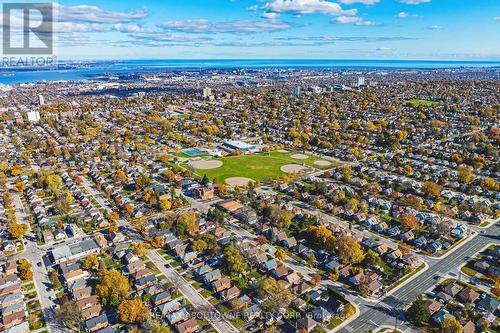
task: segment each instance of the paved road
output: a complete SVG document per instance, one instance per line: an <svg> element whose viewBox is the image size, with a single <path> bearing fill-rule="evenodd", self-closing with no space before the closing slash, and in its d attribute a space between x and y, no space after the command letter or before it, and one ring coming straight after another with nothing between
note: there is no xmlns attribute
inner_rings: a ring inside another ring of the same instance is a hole
<svg viewBox="0 0 500 333"><path fill-rule="evenodd" d="M420 295L431 288L447 275L447 273L457 268L458 266L467 261L483 248L488 245L498 243L500 239L500 228L494 224L485 230L483 234L479 234L467 242L444 258L440 260L436 259L428 261L429 268L421 274L415 280L396 291L391 295L384 298L378 303L366 304L361 307L361 315L355 320L347 326L339 331L343 333L353 332L360 333L375 329L380 325L394 325L397 312L407 307ZM411 327L403 324L403 328Z"/></svg>
<svg viewBox="0 0 500 333"><path fill-rule="evenodd" d="M170 267L165 259L155 250L149 250L149 257L170 282L174 284L189 301L194 307L198 311L209 321L218 332L227 333L235 333L240 332L232 324L225 320L210 302L200 295L196 289L177 272L174 268Z"/></svg>
<svg viewBox="0 0 500 333"><path fill-rule="evenodd" d="M23 258L28 260L32 265L33 275L33 279L43 313L48 325L47 326L47 330L52 333L63 333L64 331L55 323L51 320L53 317L53 308L56 303L52 300L55 300L55 293L51 286L50 280L46 270L45 265L42 264L38 267L38 263L42 261L42 257L46 254L46 251L38 248L34 242L28 241L25 246L25 250L21 253L15 255L12 257L16 260ZM13 193L12 200L18 222L27 224L29 229L29 223L28 216L25 211L21 199L17 193Z"/></svg>

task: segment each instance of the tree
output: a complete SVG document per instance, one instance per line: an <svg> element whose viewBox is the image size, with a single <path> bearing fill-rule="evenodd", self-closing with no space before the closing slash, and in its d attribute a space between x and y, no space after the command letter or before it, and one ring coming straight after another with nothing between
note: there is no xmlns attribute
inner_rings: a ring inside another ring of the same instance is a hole
<svg viewBox="0 0 500 333"><path fill-rule="evenodd" d="M55 317L60 324L60 325L69 329L77 332L84 331L84 326L85 320L78 306L75 301L67 301L62 303L60 307L55 311Z"/></svg>
<svg viewBox="0 0 500 333"><path fill-rule="evenodd" d="M358 285L358 289L361 295L361 296L366 297L370 294L371 291L370 290L367 283L363 281Z"/></svg>
<svg viewBox="0 0 500 333"><path fill-rule="evenodd" d="M53 287L55 290L59 290L62 288L62 284L59 279L59 277L57 271L52 271L50 274L49 278Z"/></svg>
<svg viewBox="0 0 500 333"><path fill-rule="evenodd" d="M441 327L441 332L444 333L462 333L464 329L463 327L458 320L454 317L445 317L443 321Z"/></svg>
<svg viewBox="0 0 500 333"><path fill-rule="evenodd" d="M271 312L280 308L287 308L292 300L292 295L289 289L285 288L273 278L266 278L259 283L258 294L266 300L263 303L263 308L267 311Z"/></svg>
<svg viewBox="0 0 500 333"><path fill-rule="evenodd" d="M164 238L163 238L159 236L155 236L151 241L151 245L155 248L160 248L164 246L165 244Z"/></svg>
<svg viewBox="0 0 500 333"><path fill-rule="evenodd" d="M127 203L124 207L125 212L130 215L134 212L134 205L133 205L129 203Z"/></svg>
<svg viewBox="0 0 500 333"><path fill-rule="evenodd" d="M487 177L488 178L484 178L484 179L480 184L480 185L483 189L487 189L493 191L499 191L500 187L500 183L496 181L495 180L495 179Z"/></svg>
<svg viewBox="0 0 500 333"><path fill-rule="evenodd" d="M99 260L96 254L92 254L81 260L82 269L89 270L93 268L97 268L99 265Z"/></svg>
<svg viewBox="0 0 500 333"><path fill-rule="evenodd" d="M398 249L400 250L404 257L410 254L411 252L411 247L405 243L404 242L400 242L398 245Z"/></svg>
<svg viewBox="0 0 500 333"><path fill-rule="evenodd" d="M414 215L410 214L402 214L401 219L401 225L407 229L416 229L420 226L420 222L418 220Z"/></svg>
<svg viewBox="0 0 500 333"><path fill-rule="evenodd" d="M333 269L329 272L329 279L333 281L334 282L338 281L339 277L340 277L340 273L338 268L337 267Z"/></svg>
<svg viewBox="0 0 500 333"><path fill-rule="evenodd" d="M151 319L149 319L141 325L141 333L170 333L173 331L165 324L164 324L157 320Z"/></svg>
<svg viewBox="0 0 500 333"><path fill-rule="evenodd" d="M319 284L321 281L321 275L317 273L314 273L311 277L311 282L315 285Z"/></svg>
<svg viewBox="0 0 500 333"><path fill-rule="evenodd" d="M457 172L457 178L459 182L465 184L469 184L473 181L475 177L473 172L470 167L463 165L462 165L458 167Z"/></svg>
<svg viewBox="0 0 500 333"><path fill-rule="evenodd" d="M122 301L118 307L119 318L121 322L128 324L136 323L135 324L144 322L150 315L149 311L147 307L143 301L139 299L134 299L132 300L126 300Z"/></svg>
<svg viewBox="0 0 500 333"><path fill-rule="evenodd" d="M159 208L164 212L169 211L172 207L172 202L166 197L164 196L160 198L159 203Z"/></svg>
<svg viewBox="0 0 500 333"><path fill-rule="evenodd" d="M127 177L125 172L121 169L120 169L115 172L115 179L121 181L125 179L127 178L125 177Z"/></svg>
<svg viewBox="0 0 500 333"><path fill-rule="evenodd" d="M22 239L27 230L27 225L25 224L21 224L14 221L10 221L7 226L7 230L11 238L15 239L20 240Z"/></svg>
<svg viewBox="0 0 500 333"><path fill-rule="evenodd" d="M350 303L348 303L344 308L342 313L344 318L345 319L346 319L356 314L356 308Z"/></svg>
<svg viewBox="0 0 500 333"><path fill-rule="evenodd" d="M142 243L138 243L132 244L132 246L131 247L135 254L141 258L142 259L146 259L147 257L147 247L146 243L140 242Z"/></svg>
<svg viewBox="0 0 500 333"><path fill-rule="evenodd" d="M315 253L309 253L307 257L307 266L311 267L315 267L317 263L317 260L315 255L313 254Z"/></svg>
<svg viewBox="0 0 500 333"><path fill-rule="evenodd" d="M228 273L232 275L235 274L240 274L244 272L247 268L247 264L245 259L241 252L238 250L234 244L229 244L224 250L223 255L224 265Z"/></svg>
<svg viewBox="0 0 500 333"><path fill-rule="evenodd" d="M187 236L193 237L197 235L199 231L198 217L196 213L191 211L188 211L179 216L175 224L177 234L182 237Z"/></svg>
<svg viewBox="0 0 500 333"><path fill-rule="evenodd" d="M372 266L377 266L380 261L380 257L378 253L371 249L368 249L368 250L364 259L367 265Z"/></svg>
<svg viewBox="0 0 500 333"><path fill-rule="evenodd" d="M340 171L343 176L343 177L346 182L350 182L349 181L353 172L352 167L346 164L344 165L343 165Z"/></svg>
<svg viewBox="0 0 500 333"><path fill-rule="evenodd" d="M32 267L32 266L28 260L26 259L22 259L18 260L18 271L21 277L21 279L26 280L31 280L33 276Z"/></svg>
<svg viewBox="0 0 500 333"><path fill-rule="evenodd" d="M441 193L441 187L437 184L431 181L427 181L423 183L422 188L423 193L428 197L432 199L438 199Z"/></svg>
<svg viewBox="0 0 500 333"><path fill-rule="evenodd" d="M191 246L193 251L199 252L203 252L208 249L208 244L202 239L198 239L193 241Z"/></svg>
<svg viewBox="0 0 500 333"><path fill-rule="evenodd" d="M121 303L121 301L128 297L130 291L130 287L128 279L124 276L117 270L103 270L102 273L101 278L99 283L96 287L96 293L99 298L104 305L109 306L115 306Z"/></svg>
<svg viewBox="0 0 500 333"><path fill-rule="evenodd" d="M18 192L22 192L26 189L26 185L23 181L19 180L17 181L16 181L14 189Z"/></svg>
<svg viewBox="0 0 500 333"><path fill-rule="evenodd" d="M280 260L284 260L287 256L287 254L285 250L281 248L278 248L275 254L276 258Z"/></svg>
<svg viewBox="0 0 500 333"><path fill-rule="evenodd" d="M337 242L337 246L340 258L344 264L353 264L361 262L364 258L364 254L363 250L358 242L354 238L350 236L345 235L338 238Z"/></svg>
<svg viewBox="0 0 500 333"><path fill-rule="evenodd" d="M431 315L425 306L425 302L422 298L418 298L409 308L408 307L407 314L410 320L419 326L429 321Z"/></svg>
<svg viewBox="0 0 500 333"><path fill-rule="evenodd" d="M119 214L117 212L113 211L112 211L108 214L107 218L110 223L117 223L119 219Z"/></svg>

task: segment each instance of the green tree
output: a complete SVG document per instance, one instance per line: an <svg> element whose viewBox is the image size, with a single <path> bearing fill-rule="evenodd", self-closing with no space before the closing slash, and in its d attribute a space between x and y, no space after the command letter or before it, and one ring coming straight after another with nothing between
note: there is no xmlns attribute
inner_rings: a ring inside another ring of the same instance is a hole
<svg viewBox="0 0 500 333"><path fill-rule="evenodd" d="M420 326L429 321L431 315L425 306L425 301L421 298L419 298L408 308L407 313L409 319L413 322L419 326Z"/></svg>

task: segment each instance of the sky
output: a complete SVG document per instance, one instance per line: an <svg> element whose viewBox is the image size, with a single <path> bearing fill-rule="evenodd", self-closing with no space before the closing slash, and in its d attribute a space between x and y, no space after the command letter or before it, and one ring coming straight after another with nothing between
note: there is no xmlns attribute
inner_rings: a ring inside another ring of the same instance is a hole
<svg viewBox="0 0 500 333"><path fill-rule="evenodd" d="M500 60L500 0L146 0L140 1L126 0L62 0L53 4L57 16L54 26L57 58L67 60L146 59L376 59L461 60ZM13 29L18 22L13 13L11 23ZM37 2L33 1L7 1L12 2Z"/></svg>

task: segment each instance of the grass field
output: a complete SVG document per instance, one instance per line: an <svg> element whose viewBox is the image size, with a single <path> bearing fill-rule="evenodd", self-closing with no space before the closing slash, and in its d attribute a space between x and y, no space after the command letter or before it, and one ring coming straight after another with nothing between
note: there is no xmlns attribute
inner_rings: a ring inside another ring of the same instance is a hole
<svg viewBox="0 0 500 333"><path fill-rule="evenodd" d="M408 101L411 105L415 107L422 106L433 106L438 104L437 102L426 100L413 99Z"/></svg>
<svg viewBox="0 0 500 333"><path fill-rule="evenodd" d="M286 174L279 169L283 166L289 164L305 164L311 167L314 162L321 158L310 155L308 159L302 160L292 159L290 156L294 154L293 152L282 152L274 151L266 155L249 155L235 156L215 159L223 162L223 166L215 169L205 170L194 170L201 176L206 175L210 179L216 179L219 183L230 177L244 177L256 180L263 181L285 175Z"/></svg>

